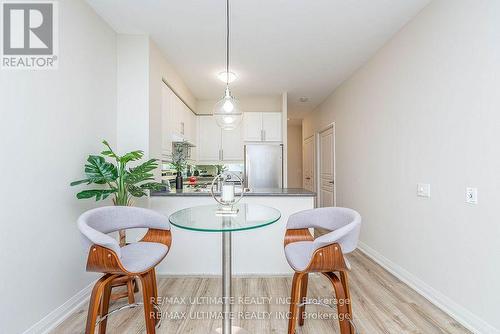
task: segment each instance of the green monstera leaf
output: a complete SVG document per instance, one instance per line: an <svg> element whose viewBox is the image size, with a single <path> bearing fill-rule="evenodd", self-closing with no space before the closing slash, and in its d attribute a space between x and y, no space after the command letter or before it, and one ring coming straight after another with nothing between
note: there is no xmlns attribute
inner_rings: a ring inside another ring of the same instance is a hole
<svg viewBox="0 0 500 334"><path fill-rule="evenodd" d="M130 162L142 159L144 155L143 151L138 150L129 152L122 156L120 156L113 151L108 142L104 140L102 143L107 147L100 155L90 155L85 166L86 179L75 181L70 184L72 186L83 184L92 184L103 185L102 189L93 189L81 191L77 195L77 199L86 199L95 198L96 201L103 200L112 195L114 196L114 203L118 205L128 205L130 202L130 197L142 197L147 195L147 191L153 191L165 189L161 183L153 182L146 182L154 180L154 175L152 171L158 168L158 159L151 159L135 167L127 169L126 165ZM116 164L106 161L106 158L111 158L115 160Z"/></svg>
<svg viewBox="0 0 500 334"><path fill-rule="evenodd" d="M78 185L84 183L89 184L93 183L98 184L104 184L112 182L116 180L118 176L117 169L112 163L106 162L104 158L100 156L92 155L88 157L87 162L88 162L85 166L85 173L88 178L76 181L75 181L70 184L72 186Z"/></svg>
<svg viewBox="0 0 500 334"><path fill-rule="evenodd" d="M78 199L85 199L94 198L95 196L96 201L102 200L106 199L109 195L116 193L118 191L115 189L95 189L93 190L85 190L78 193L77 196Z"/></svg>

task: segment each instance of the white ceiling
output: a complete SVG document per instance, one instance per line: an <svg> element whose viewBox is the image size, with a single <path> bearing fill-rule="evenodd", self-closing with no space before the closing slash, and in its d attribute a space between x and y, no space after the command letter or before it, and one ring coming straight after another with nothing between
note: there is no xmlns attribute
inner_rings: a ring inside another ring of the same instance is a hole
<svg viewBox="0 0 500 334"><path fill-rule="evenodd" d="M299 118L319 104L344 80L365 62L400 29L420 11L431 0L231 0L231 55L232 69L240 78L232 84L234 96L272 95L287 91L289 96L289 110L291 117ZM86 0L118 33L147 34L157 43L182 77L197 99L216 99L223 93L223 84L216 78L216 74L225 68L225 0L185 0L169 1L147 0ZM298 102L301 95L311 99L306 103Z"/></svg>

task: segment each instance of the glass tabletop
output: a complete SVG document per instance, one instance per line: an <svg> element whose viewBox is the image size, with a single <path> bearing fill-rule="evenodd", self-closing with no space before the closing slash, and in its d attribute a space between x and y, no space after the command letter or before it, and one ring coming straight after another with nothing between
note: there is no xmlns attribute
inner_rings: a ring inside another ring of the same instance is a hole
<svg viewBox="0 0 500 334"><path fill-rule="evenodd" d="M238 213L232 216L221 215L216 212L220 209L220 205L209 205L192 207L180 210L170 215L169 220L171 224L177 227L190 230L206 232L225 232L247 230L261 227L272 224L280 219L281 213L276 209L267 206L255 204L240 204L233 206L239 210Z"/></svg>

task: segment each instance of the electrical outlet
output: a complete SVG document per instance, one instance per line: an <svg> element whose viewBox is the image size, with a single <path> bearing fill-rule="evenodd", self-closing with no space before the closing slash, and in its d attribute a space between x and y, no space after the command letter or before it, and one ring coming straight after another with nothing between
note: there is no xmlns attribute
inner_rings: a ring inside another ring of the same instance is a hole
<svg viewBox="0 0 500 334"><path fill-rule="evenodd" d="M472 204L477 204L478 202L478 197L477 188L467 187L466 190L466 202Z"/></svg>
<svg viewBox="0 0 500 334"><path fill-rule="evenodd" d="M430 198L430 184L418 183L417 186L417 196L421 197Z"/></svg>

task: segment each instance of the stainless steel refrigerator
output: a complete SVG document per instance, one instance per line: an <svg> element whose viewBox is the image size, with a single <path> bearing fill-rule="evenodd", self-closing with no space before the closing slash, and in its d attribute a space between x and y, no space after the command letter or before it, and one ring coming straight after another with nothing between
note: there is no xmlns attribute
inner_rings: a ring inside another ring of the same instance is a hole
<svg viewBox="0 0 500 334"><path fill-rule="evenodd" d="M244 178L245 187L250 189L263 188L283 188L283 144L247 144L244 148L244 169L245 173Z"/></svg>

